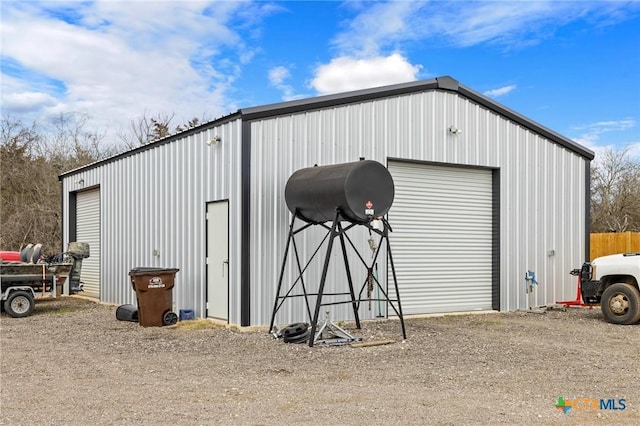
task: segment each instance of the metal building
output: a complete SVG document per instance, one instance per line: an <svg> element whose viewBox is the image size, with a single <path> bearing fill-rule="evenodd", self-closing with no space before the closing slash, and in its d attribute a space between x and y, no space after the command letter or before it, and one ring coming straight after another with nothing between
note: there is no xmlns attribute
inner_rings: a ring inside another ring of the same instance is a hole
<svg viewBox="0 0 640 426"><path fill-rule="evenodd" d="M284 200L285 183L290 175L300 168L370 159L386 164L395 181L395 201L387 217L393 229L390 237L404 314L485 310L517 310L575 298L576 281L567 273L588 257L590 164L593 152L462 85L448 77L244 109L198 127L61 175L63 204L63 241L89 241L91 254L82 271L86 294L116 304L135 303L127 271L140 266L179 268L174 289L175 310L192 308L198 317L214 317L239 325L268 325L273 306L291 216ZM301 300L281 308L277 322L306 321L306 310ZM361 319L388 315L386 307L374 303L372 307L360 305ZM327 292L343 290L344 274L338 267L332 269ZM523 278L528 270L535 272L538 284L530 299ZM301 256L309 257L317 242L312 234L301 244ZM350 306L337 305L330 316L348 320ZM321 267L312 263L307 272L310 288ZM382 284L387 282L387 264L379 263L377 273ZM356 243L366 245L368 236L363 230ZM287 265L287 278L296 276L292 265ZM353 280L357 283L365 276L357 273Z"/></svg>

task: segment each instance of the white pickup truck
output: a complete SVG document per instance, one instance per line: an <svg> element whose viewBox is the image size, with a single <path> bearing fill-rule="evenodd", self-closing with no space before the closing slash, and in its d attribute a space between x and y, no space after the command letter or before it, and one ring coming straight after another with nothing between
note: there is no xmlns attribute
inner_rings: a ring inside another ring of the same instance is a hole
<svg viewBox="0 0 640 426"><path fill-rule="evenodd" d="M581 269L572 271L572 274L580 276L582 297L584 304L600 304L603 313L607 321L616 324L637 324L640 320L640 253L625 253L599 257L590 262L584 263Z"/></svg>

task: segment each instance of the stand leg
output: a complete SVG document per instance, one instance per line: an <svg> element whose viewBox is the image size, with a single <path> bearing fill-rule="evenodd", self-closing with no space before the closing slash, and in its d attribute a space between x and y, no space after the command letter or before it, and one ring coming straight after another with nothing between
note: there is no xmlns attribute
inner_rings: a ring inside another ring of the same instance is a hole
<svg viewBox="0 0 640 426"><path fill-rule="evenodd" d="M300 259L295 239L292 240L292 241L296 262L298 269L299 277L303 292L304 296L305 303L307 310L308 317L311 318L311 313L306 286L304 279L304 272L301 266Z"/></svg>
<svg viewBox="0 0 640 426"><path fill-rule="evenodd" d="M270 323L269 332L273 330L275 318L278 308L278 301L281 289L284 274L288 255L290 244L294 236L293 231L296 215L294 214L291 221L289 232L289 236L287 242L279 279L278 284L277 290L275 298L273 311Z"/></svg>
<svg viewBox="0 0 640 426"><path fill-rule="evenodd" d="M356 326L357 330L361 328L359 316L358 311L358 305L356 302L352 278L344 238L342 231L342 228L339 223L338 226L340 232L339 236L342 250L343 256L346 272L352 304Z"/></svg>
<svg viewBox="0 0 640 426"><path fill-rule="evenodd" d="M334 241L337 234L337 229L339 222L339 211L336 211L336 213L331 230L328 243L324 264L319 287L316 303L315 311L311 327L311 331L309 339L309 346L312 347L314 342L321 303L329 265L331 253Z"/></svg>
<svg viewBox="0 0 640 426"><path fill-rule="evenodd" d="M390 245L387 232L385 232L387 251L388 258L391 266L395 289L397 299L398 307L398 311L402 330L403 338L406 339L406 332L404 320L402 311L399 291L397 282L397 278L394 264Z"/></svg>

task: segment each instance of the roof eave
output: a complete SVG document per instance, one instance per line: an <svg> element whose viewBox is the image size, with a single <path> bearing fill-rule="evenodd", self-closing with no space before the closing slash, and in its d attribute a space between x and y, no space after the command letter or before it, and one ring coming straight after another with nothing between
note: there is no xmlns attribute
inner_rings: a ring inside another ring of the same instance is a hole
<svg viewBox="0 0 640 426"><path fill-rule="evenodd" d="M449 76L443 76L428 80L417 81L336 94L247 108L240 110L243 118L247 120L253 120L314 110L346 104L354 103L379 98L431 90L441 90L454 92L507 118L576 153L589 160L593 160L595 156L594 152L583 146L529 119L499 103L463 85Z"/></svg>
<svg viewBox="0 0 640 426"><path fill-rule="evenodd" d="M239 109L238 111L181 132L126 151L104 159L90 163L86 165L70 170L58 175L58 180L62 181L65 177L73 175L83 171L127 157L174 141L188 136L220 125L237 118L241 115Z"/></svg>
<svg viewBox="0 0 640 426"><path fill-rule="evenodd" d="M448 76L437 77L437 78L366 89L297 100L241 109L236 112L177 134L99 161L59 174L60 182L66 177L96 166L114 161L160 145L172 142L203 130L222 124L227 121L240 117L244 120L253 120L314 110L375 99L385 97L394 96L430 90L440 90L454 92L507 118L580 155L589 161L594 159L595 153L587 148L525 117L464 85L460 85L458 81Z"/></svg>
<svg viewBox="0 0 640 426"><path fill-rule="evenodd" d="M449 80L456 81L448 77L441 77L441 78L403 83L387 86L365 89L297 100L241 109L243 118L249 120L254 120L269 117L291 114L304 111L315 110L335 106L359 102L384 97L393 96L427 90L432 90L440 88L439 81L444 79L448 84Z"/></svg>
<svg viewBox="0 0 640 426"><path fill-rule="evenodd" d="M481 94L461 84L457 90L459 94L491 110L500 114L524 127L529 129L556 143L582 156L586 159L591 160L595 159L595 153L589 149L532 120Z"/></svg>

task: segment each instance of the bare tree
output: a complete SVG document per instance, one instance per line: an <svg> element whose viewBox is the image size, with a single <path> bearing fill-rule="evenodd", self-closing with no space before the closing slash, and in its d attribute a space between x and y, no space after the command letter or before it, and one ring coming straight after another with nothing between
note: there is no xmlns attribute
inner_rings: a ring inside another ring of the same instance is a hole
<svg viewBox="0 0 640 426"><path fill-rule="evenodd" d="M194 118L190 120L186 123L184 125L180 125L176 126L176 129L175 129L177 133L180 132L196 127L201 124L201 120L195 117Z"/></svg>
<svg viewBox="0 0 640 426"><path fill-rule="evenodd" d="M40 139L35 123L27 126L18 121L14 121L9 118L3 118L1 127L0 154L0 162L2 178L0 189L0 246L4 249L16 249L22 246L33 230L34 226L33 222L27 218L27 206L33 206L35 194L32 188L32 182L37 178L31 173L38 168L32 166Z"/></svg>
<svg viewBox="0 0 640 426"><path fill-rule="evenodd" d="M170 135L170 125L176 113L169 114L165 113L160 113L155 117L148 116L146 112L139 119L131 120L130 127L130 134L120 132L119 137L125 144L127 148L132 149L142 145L145 145Z"/></svg>
<svg viewBox="0 0 640 426"><path fill-rule="evenodd" d="M42 134L38 152L40 156L47 158L51 164L55 167L57 174L85 165L89 163L118 153L118 148L104 143L105 135L84 129L90 121L90 116L80 113L63 113L49 120L49 129Z"/></svg>
<svg viewBox="0 0 640 426"><path fill-rule="evenodd" d="M630 157L628 148L618 151L609 149L604 152L599 160L593 163L591 186L591 232L613 232L640 231L640 161Z"/></svg>
<svg viewBox="0 0 640 426"><path fill-rule="evenodd" d="M118 153L118 147L104 145L104 135L86 129L91 117L81 113L64 113L39 124L35 122L29 125L9 117L2 117L0 135L0 165L2 177L0 184L0 248L17 250L28 243L43 243L50 253L58 251L61 239L61 188L57 175ZM171 123L175 114L162 113L155 117L148 117L146 112L141 119L131 123L132 136L120 137L130 149L171 135ZM194 118L187 123L174 127L174 132L180 132L199 125L201 120Z"/></svg>
<svg viewBox="0 0 640 426"><path fill-rule="evenodd" d="M140 118L131 121L129 134L119 132L119 137L128 149L132 149L142 145L145 145L166 137L189 129L200 125L202 120L195 117L184 124L178 125L173 128L171 123L175 117L175 113L170 114L163 112L154 117L149 115L145 112Z"/></svg>
<svg viewBox="0 0 640 426"><path fill-rule="evenodd" d="M61 114L48 123L46 132L35 123L28 125L4 116L1 123L0 160L2 179L0 190L0 248L18 250L27 243L43 243L50 254L59 250L61 238L61 215L59 174L64 171L76 168L114 153L113 148L105 149L101 144L102 136L95 133L83 130L89 118L81 114Z"/></svg>

